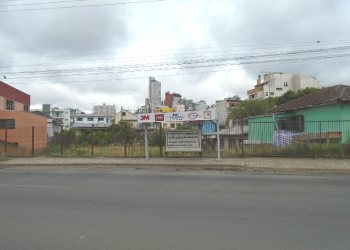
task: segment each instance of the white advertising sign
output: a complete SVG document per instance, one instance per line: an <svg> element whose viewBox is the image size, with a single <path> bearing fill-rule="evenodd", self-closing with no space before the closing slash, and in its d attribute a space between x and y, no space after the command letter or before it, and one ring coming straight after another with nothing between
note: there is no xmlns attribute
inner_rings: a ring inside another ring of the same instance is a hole
<svg viewBox="0 0 350 250"><path fill-rule="evenodd" d="M190 121L211 120L215 120L215 112L214 112L210 110L207 110L203 111L193 111L181 112L159 113L154 113L138 114L138 123L145 123L164 122L183 122Z"/></svg>
<svg viewBox="0 0 350 250"><path fill-rule="evenodd" d="M175 152L173 151L182 152L200 152L201 150L201 135L200 130L196 129L192 130L177 130L167 131L166 134L166 151L169 152Z"/></svg>

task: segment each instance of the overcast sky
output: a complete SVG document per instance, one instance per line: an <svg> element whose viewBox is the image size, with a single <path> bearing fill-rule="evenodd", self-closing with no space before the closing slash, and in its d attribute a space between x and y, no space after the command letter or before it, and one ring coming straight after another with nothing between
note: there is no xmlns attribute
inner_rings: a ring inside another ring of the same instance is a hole
<svg viewBox="0 0 350 250"><path fill-rule="evenodd" d="M148 77L153 76L162 83L162 99L166 91L179 93L184 97L195 101L204 100L210 105L217 100L236 95L246 98L247 89L254 87L257 76L270 72L300 73L317 77L323 86L341 83L350 85L350 1L344 0L167 0L140 1L106 0L66 0L62 4L52 3L60 0L0 0L0 74L3 81L31 95L31 108L39 108L44 103L49 103L54 106L78 108L85 111L92 110L93 105L105 103L132 109L142 106L148 94ZM37 9L29 11L22 10Z"/></svg>

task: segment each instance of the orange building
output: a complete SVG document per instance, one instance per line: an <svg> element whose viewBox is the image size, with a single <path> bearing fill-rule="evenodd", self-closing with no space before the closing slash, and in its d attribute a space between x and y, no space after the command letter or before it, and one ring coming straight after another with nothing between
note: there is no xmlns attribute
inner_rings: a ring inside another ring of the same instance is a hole
<svg viewBox="0 0 350 250"><path fill-rule="evenodd" d="M5 146L5 142L11 149L11 153L31 152L33 145L35 151L41 150L47 146L47 118L45 117L28 112L30 105L30 96L27 94L5 83L0 81L0 153L8 149Z"/></svg>

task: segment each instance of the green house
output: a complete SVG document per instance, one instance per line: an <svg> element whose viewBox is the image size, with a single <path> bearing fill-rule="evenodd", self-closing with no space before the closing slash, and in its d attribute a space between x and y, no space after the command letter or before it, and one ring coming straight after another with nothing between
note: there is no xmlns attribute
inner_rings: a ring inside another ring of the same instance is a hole
<svg viewBox="0 0 350 250"><path fill-rule="evenodd" d="M350 141L350 86L344 85L337 85L321 89L317 92L288 102L276 107L270 111L269 115L257 117L252 117L248 119L249 132L248 139L251 143L272 143L276 138L276 133L284 133L294 140L311 142L346 143Z"/></svg>

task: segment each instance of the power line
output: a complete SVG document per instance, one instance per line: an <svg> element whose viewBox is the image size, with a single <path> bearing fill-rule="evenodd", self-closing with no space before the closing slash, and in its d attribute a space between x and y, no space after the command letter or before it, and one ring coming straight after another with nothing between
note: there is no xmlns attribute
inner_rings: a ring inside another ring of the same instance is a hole
<svg viewBox="0 0 350 250"><path fill-rule="evenodd" d="M167 1L169 0L142 0L140 1L132 1L113 3L95 4L79 5L69 6L49 7L38 8L24 9L16 9L4 10L0 10L0 13L9 12L22 12L31 11L50 10L66 9L81 8L100 7L112 6L121 5L137 4L146 3L162 2Z"/></svg>
<svg viewBox="0 0 350 250"><path fill-rule="evenodd" d="M345 52L350 50L350 46L342 46L344 47L339 47L305 50L299 50L284 52L280 52L261 54L250 54L241 56L225 57L219 57L199 59L191 59L179 61L165 61L155 64L124 64L117 66L87 67L59 69L45 70L20 71L10 73L13 75L24 74L29 75L38 74L42 76L48 75L53 76L60 76L64 74L66 76L78 71L83 72L92 72L94 75L97 71L99 74L106 73L122 73L133 72L136 70L148 70L149 67L153 67L157 70L165 70L167 66L171 69L178 69L177 65L191 68L200 67L205 67L208 65L215 65L219 63L240 62L243 64L248 60L258 61L261 58L284 58L288 59L288 57L303 56L307 58L308 55L336 53Z"/></svg>
<svg viewBox="0 0 350 250"><path fill-rule="evenodd" d="M26 6L41 5L54 4L71 3L76 2L80 2L95 1L93 0L64 0L62 1L56 1L42 2L28 3L16 4L12 4L0 5L0 7L13 7Z"/></svg>
<svg viewBox="0 0 350 250"><path fill-rule="evenodd" d="M67 65L70 69L79 70L74 65L86 64L90 62L95 62L95 65L101 64L105 65L108 62L113 65L123 63L126 65L131 65L127 63L135 63L142 60L143 64L154 60L169 64L172 63L174 64L179 62L178 58L181 56L183 62L195 62L194 59L197 58L197 62L205 62L205 60L220 60L225 56L226 58L231 57L230 59L233 60L244 59L248 54L243 54L244 50L243 46L239 51L240 54L236 54L229 55L237 50L227 50L225 49L232 46L218 47L224 49L224 50L214 51L210 50L190 53L192 52L173 54L150 54L139 56L129 56L125 55L122 57L116 57L116 54L113 58L101 59L93 59L85 58L78 60L75 57L73 62L68 61L59 61L55 60L54 64L51 62L42 62L39 64L17 64L16 68L30 67L35 66L47 66L48 64L54 65L55 67ZM284 49L286 46L279 45L278 47L273 47L273 53L269 52L270 48L266 47L263 51L259 49L253 53L250 52L248 55L257 57L262 56L273 56L280 55L278 56L287 55L313 53L331 53L337 51L344 51L349 48L349 46L327 47L309 50L288 50ZM43 57L15 57L22 62L26 62L22 59L38 59ZM0 69L13 68L10 66L0 66ZM99 53L91 55L111 55L108 53ZM281 46L284 50L277 50ZM52 56L44 56L44 58L49 58ZM60 55L66 58L67 55ZM55 58L60 57L58 54ZM5 61L7 59L1 58Z"/></svg>

